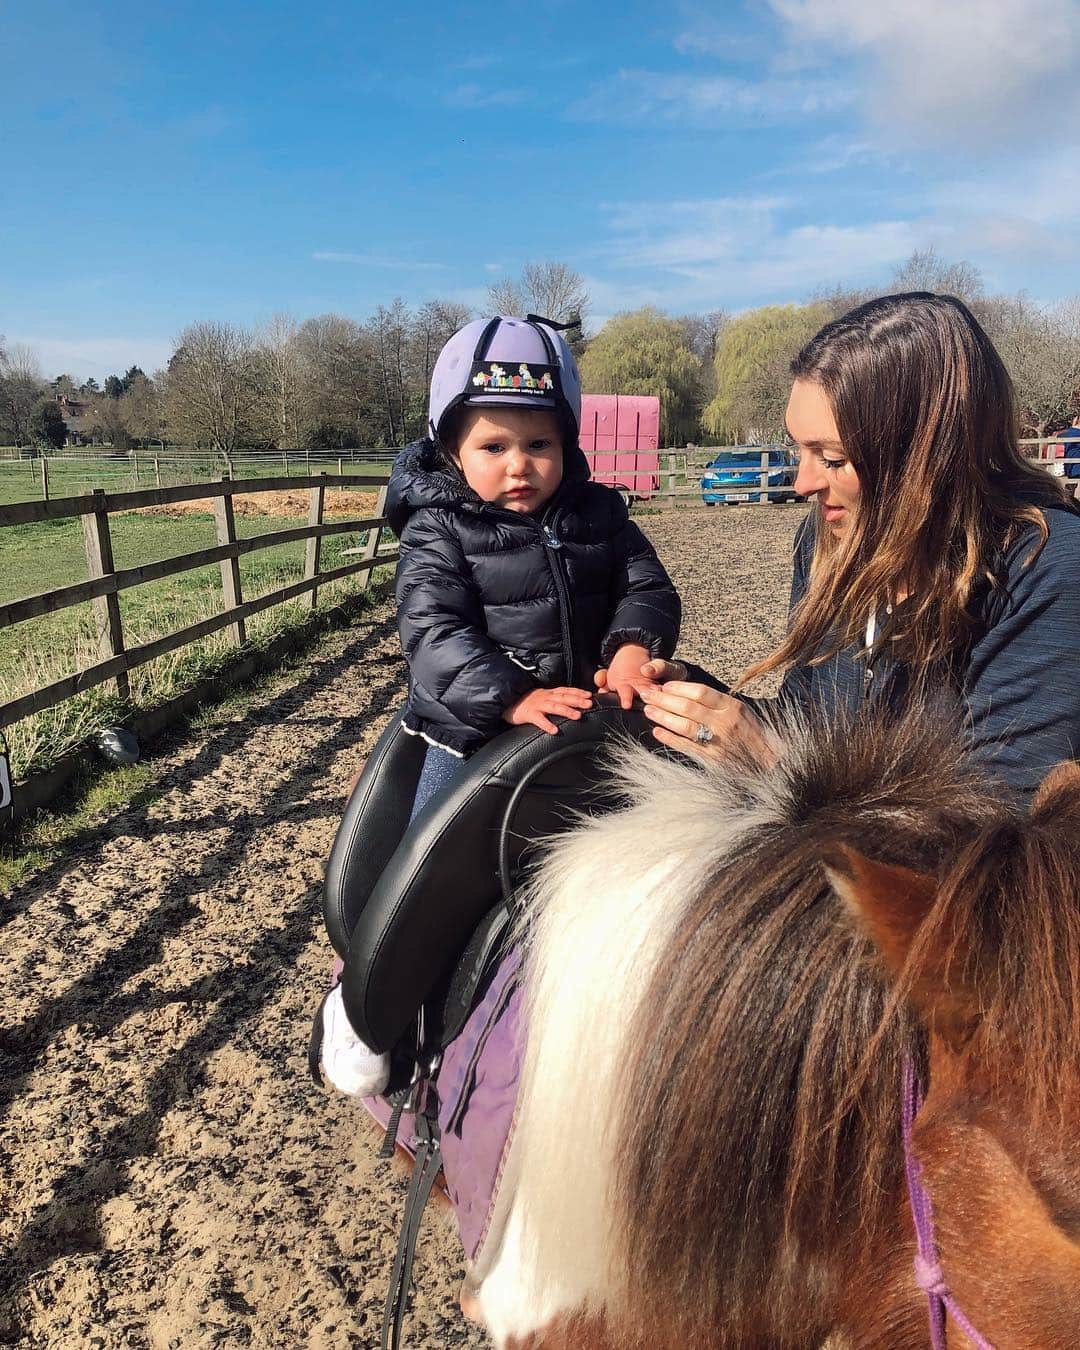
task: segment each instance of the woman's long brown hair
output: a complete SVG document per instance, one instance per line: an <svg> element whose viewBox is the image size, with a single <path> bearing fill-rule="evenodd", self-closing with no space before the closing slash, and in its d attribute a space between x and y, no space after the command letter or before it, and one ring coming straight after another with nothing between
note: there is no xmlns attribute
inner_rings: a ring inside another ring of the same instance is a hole
<svg viewBox="0 0 1080 1350"><path fill-rule="evenodd" d="M1026 527L1035 526L1041 535L1028 560L1040 551L1048 531L1039 507L1068 502L1062 485L1019 454L1012 382L997 351L967 306L953 297L919 292L878 297L824 326L791 363L794 378L818 383L829 397L844 451L860 479L860 496L848 536L841 541L819 527L808 589L792 614L786 639L774 653L745 672L743 680L800 662L821 661L841 647L863 639L868 616L876 606L884 642L920 673L967 646L976 620L971 601L978 587L995 584L994 561ZM909 600L886 618L884 607L901 590Z"/></svg>

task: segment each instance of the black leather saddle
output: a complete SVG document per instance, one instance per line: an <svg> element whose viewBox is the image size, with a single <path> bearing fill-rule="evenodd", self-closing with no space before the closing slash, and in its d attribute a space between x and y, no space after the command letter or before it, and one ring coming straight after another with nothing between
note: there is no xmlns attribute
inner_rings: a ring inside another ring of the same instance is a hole
<svg viewBox="0 0 1080 1350"><path fill-rule="evenodd" d="M424 1007L424 1045L441 1049L460 1029L511 925L514 892L541 840L566 828L579 813L597 814L614 804L605 788L602 750L618 734L658 749L639 706L626 712L604 696L579 721L563 721L556 737L531 727L513 728L495 738L469 759L459 776L408 824L426 746L423 740L404 731L400 713L393 718L376 745L347 804L328 863L324 894L324 918L331 942L344 961L342 991L346 1011L359 1036L375 1051L393 1050L414 1025L419 1008Z"/></svg>

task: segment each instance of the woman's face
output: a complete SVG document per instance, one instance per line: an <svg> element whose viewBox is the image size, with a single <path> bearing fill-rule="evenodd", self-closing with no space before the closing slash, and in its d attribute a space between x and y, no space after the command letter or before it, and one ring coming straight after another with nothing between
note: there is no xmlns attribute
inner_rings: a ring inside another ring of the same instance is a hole
<svg viewBox="0 0 1080 1350"><path fill-rule="evenodd" d="M837 535L843 534L849 527L854 515L860 491L860 483L856 472L844 453L832 408L824 389L814 381L795 379L786 411L787 430L798 451L799 467L795 485L796 493L817 501L823 522Z"/></svg>

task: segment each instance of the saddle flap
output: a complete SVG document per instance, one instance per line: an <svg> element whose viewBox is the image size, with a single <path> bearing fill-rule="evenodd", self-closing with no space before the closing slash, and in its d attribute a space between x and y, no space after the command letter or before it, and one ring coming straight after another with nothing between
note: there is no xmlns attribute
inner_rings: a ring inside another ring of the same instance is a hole
<svg viewBox="0 0 1080 1350"><path fill-rule="evenodd" d="M428 803L405 832L361 906L350 898L350 870L341 874L342 912L356 913L342 978L344 1004L357 1033L375 1051L392 1048L424 1002L431 999L436 1021L448 1026L460 1020L445 1002L450 999L459 1012L468 982L463 975L454 994L451 976L478 926L504 899L500 873L500 850L508 876L519 880L543 839L566 829L578 813L605 809L601 748L617 732L652 745L650 725L640 712L600 705L576 722L564 722L557 738L527 726L501 734L472 757L452 784ZM471 960L477 984L484 973L475 953ZM352 819L358 833L376 813ZM361 869L365 885L371 869L367 862ZM506 821L507 809L514 801L513 820Z"/></svg>

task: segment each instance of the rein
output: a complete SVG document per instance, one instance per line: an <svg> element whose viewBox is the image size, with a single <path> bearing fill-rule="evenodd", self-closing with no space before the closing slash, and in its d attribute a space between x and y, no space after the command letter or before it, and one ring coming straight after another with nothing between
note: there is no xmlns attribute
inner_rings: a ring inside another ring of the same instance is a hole
<svg viewBox="0 0 1080 1350"><path fill-rule="evenodd" d="M905 1172L910 1206L915 1228L917 1251L914 1261L916 1283L927 1294L932 1350L946 1350L946 1310L977 1350L994 1350L993 1344L976 1331L959 1306L949 1288L940 1261L935 1235L931 1200L921 1178L922 1169L911 1145L914 1121L923 1103L923 1094L910 1057L904 1060L903 1074L902 1129Z"/></svg>

